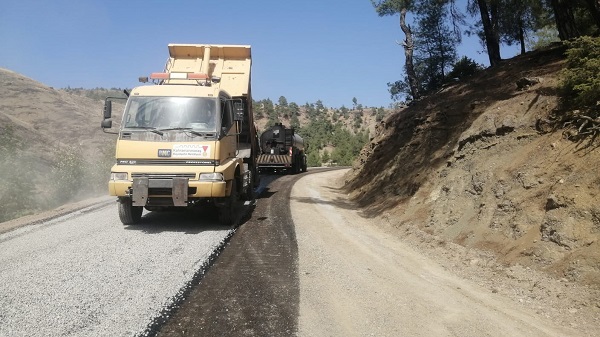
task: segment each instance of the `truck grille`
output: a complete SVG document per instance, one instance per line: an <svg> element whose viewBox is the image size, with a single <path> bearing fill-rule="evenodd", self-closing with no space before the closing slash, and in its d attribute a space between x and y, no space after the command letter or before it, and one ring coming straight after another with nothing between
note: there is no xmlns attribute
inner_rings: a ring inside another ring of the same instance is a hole
<svg viewBox="0 0 600 337"><path fill-rule="evenodd" d="M219 162L214 160L196 159L117 159L117 164L122 165L162 165L169 166L167 165L188 166L212 166L219 165Z"/></svg>
<svg viewBox="0 0 600 337"><path fill-rule="evenodd" d="M182 178L195 179L197 174L193 173L183 173L175 174L153 173L132 173L132 178L139 178L146 177L152 179L163 179Z"/></svg>

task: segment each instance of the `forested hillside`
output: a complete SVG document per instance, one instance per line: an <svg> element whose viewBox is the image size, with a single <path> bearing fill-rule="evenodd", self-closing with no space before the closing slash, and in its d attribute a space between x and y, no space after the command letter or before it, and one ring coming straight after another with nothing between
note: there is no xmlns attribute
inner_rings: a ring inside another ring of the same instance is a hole
<svg viewBox="0 0 600 337"><path fill-rule="evenodd" d="M404 73L400 75L397 81L388 83L389 90L393 97L400 99L418 100L437 91L443 86L471 75L482 67L473 61L476 54L485 53L492 68L501 65L502 55L507 50L514 53L515 47L523 54L554 42L571 40L583 36L597 36L600 32L600 2L593 0L546 0L540 1L518 0L370 0L378 16L399 16L399 28L404 37L398 44L404 49ZM459 49L464 37L475 36L479 38L480 46L473 45L468 49L463 49L464 55L459 55Z"/></svg>
<svg viewBox="0 0 600 337"><path fill-rule="evenodd" d="M385 116L392 110L381 107L364 108L355 97L352 101L352 107L329 108L324 106L321 100L314 103L307 103L301 106L293 102L288 103L285 97L281 96L276 105L269 99L265 99L254 102L255 120L260 133L276 123L282 123L287 126L294 127L297 131L309 144L307 152L309 166L349 166L369 139L369 135L374 132L376 124L381 122Z"/></svg>

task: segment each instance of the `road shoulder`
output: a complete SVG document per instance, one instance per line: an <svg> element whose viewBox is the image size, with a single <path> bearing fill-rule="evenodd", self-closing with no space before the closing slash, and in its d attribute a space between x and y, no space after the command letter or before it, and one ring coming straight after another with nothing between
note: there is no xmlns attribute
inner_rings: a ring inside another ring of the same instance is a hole
<svg viewBox="0 0 600 337"><path fill-rule="evenodd" d="M0 234L8 232L17 228L29 225L38 224L42 222L49 221L68 214L79 211L89 211L97 209L113 203L116 199L115 197L105 196L101 196L67 204L58 207L54 209L35 214L25 216L0 223Z"/></svg>
<svg viewBox="0 0 600 337"><path fill-rule="evenodd" d="M568 326L562 327L532 310L528 305L502 295L483 285L461 277L448 268L446 264L424 254L399 238L397 234L387 229L382 218L363 218L339 187L344 170L305 176L294 185L291 196L291 209L295 224L299 256L300 300L299 336L337 335L360 336L368 335L389 336L403 335L420 336L444 335L479 336L483 335L504 336L568 336L581 334ZM445 248L452 253L453 246L449 245Z"/></svg>

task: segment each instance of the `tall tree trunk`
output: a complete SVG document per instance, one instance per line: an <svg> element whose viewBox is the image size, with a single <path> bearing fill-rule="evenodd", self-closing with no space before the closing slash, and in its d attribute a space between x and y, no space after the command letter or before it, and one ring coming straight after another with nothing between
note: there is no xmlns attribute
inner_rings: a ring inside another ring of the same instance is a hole
<svg viewBox="0 0 600 337"><path fill-rule="evenodd" d="M571 6L570 1L564 0L550 0L553 11L560 40L568 40L580 36L580 33L575 24L575 20Z"/></svg>
<svg viewBox="0 0 600 337"><path fill-rule="evenodd" d="M489 59L492 67L498 65L501 60L497 24L492 23L497 21L497 16L490 18L490 16L487 5L486 0L477 0L478 6L480 10L482 25L483 23L484 35L485 41ZM496 11L497 10L495 6L493 6L492 10Z"/></svg>
<svg viewBox="0 0 600 337"><path fill-rule="evenodd" d="M413 41L411 28L406 24L405 18L407 10L402 8L400 15L400 26L405 35L405 39L403 45L405 52L405 66L412 97L416 100L420 98L419 85L418 79L415 70L414 71L413 56L414 45Z"/></svg>
<svg viewBox="0 0 600 337"><path fill-rule="evenodd" d="M523 20L521 19L519 19L519 39L521 50L521 54L525 54L526 53L525 40L525 35L523 25L524 27Z"/></svg>
<svg viewBox="0 0 600 337"><path fill-rule="evenodd" d="M587 5L591 15L597 27L600 29L600 0L586 0L586 5Z"/></svg>

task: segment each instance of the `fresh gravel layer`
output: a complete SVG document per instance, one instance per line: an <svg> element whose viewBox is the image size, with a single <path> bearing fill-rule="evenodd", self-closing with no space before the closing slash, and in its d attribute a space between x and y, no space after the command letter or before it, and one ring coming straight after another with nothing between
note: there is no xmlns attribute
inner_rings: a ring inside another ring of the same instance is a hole
<svg viewBox="0 0 600 337"><path fill-rule="evenodd" d="M144 215L145 223L137 226L123 226L118 218L115 204L91 212L63 216L49 221L22 227L0 235L0 336L132 336L144 333L153 320L170 307L198 271L205 267L214 251L226 241L233 229L216 225L215 220L202 214L152 213Z"/></svg>

